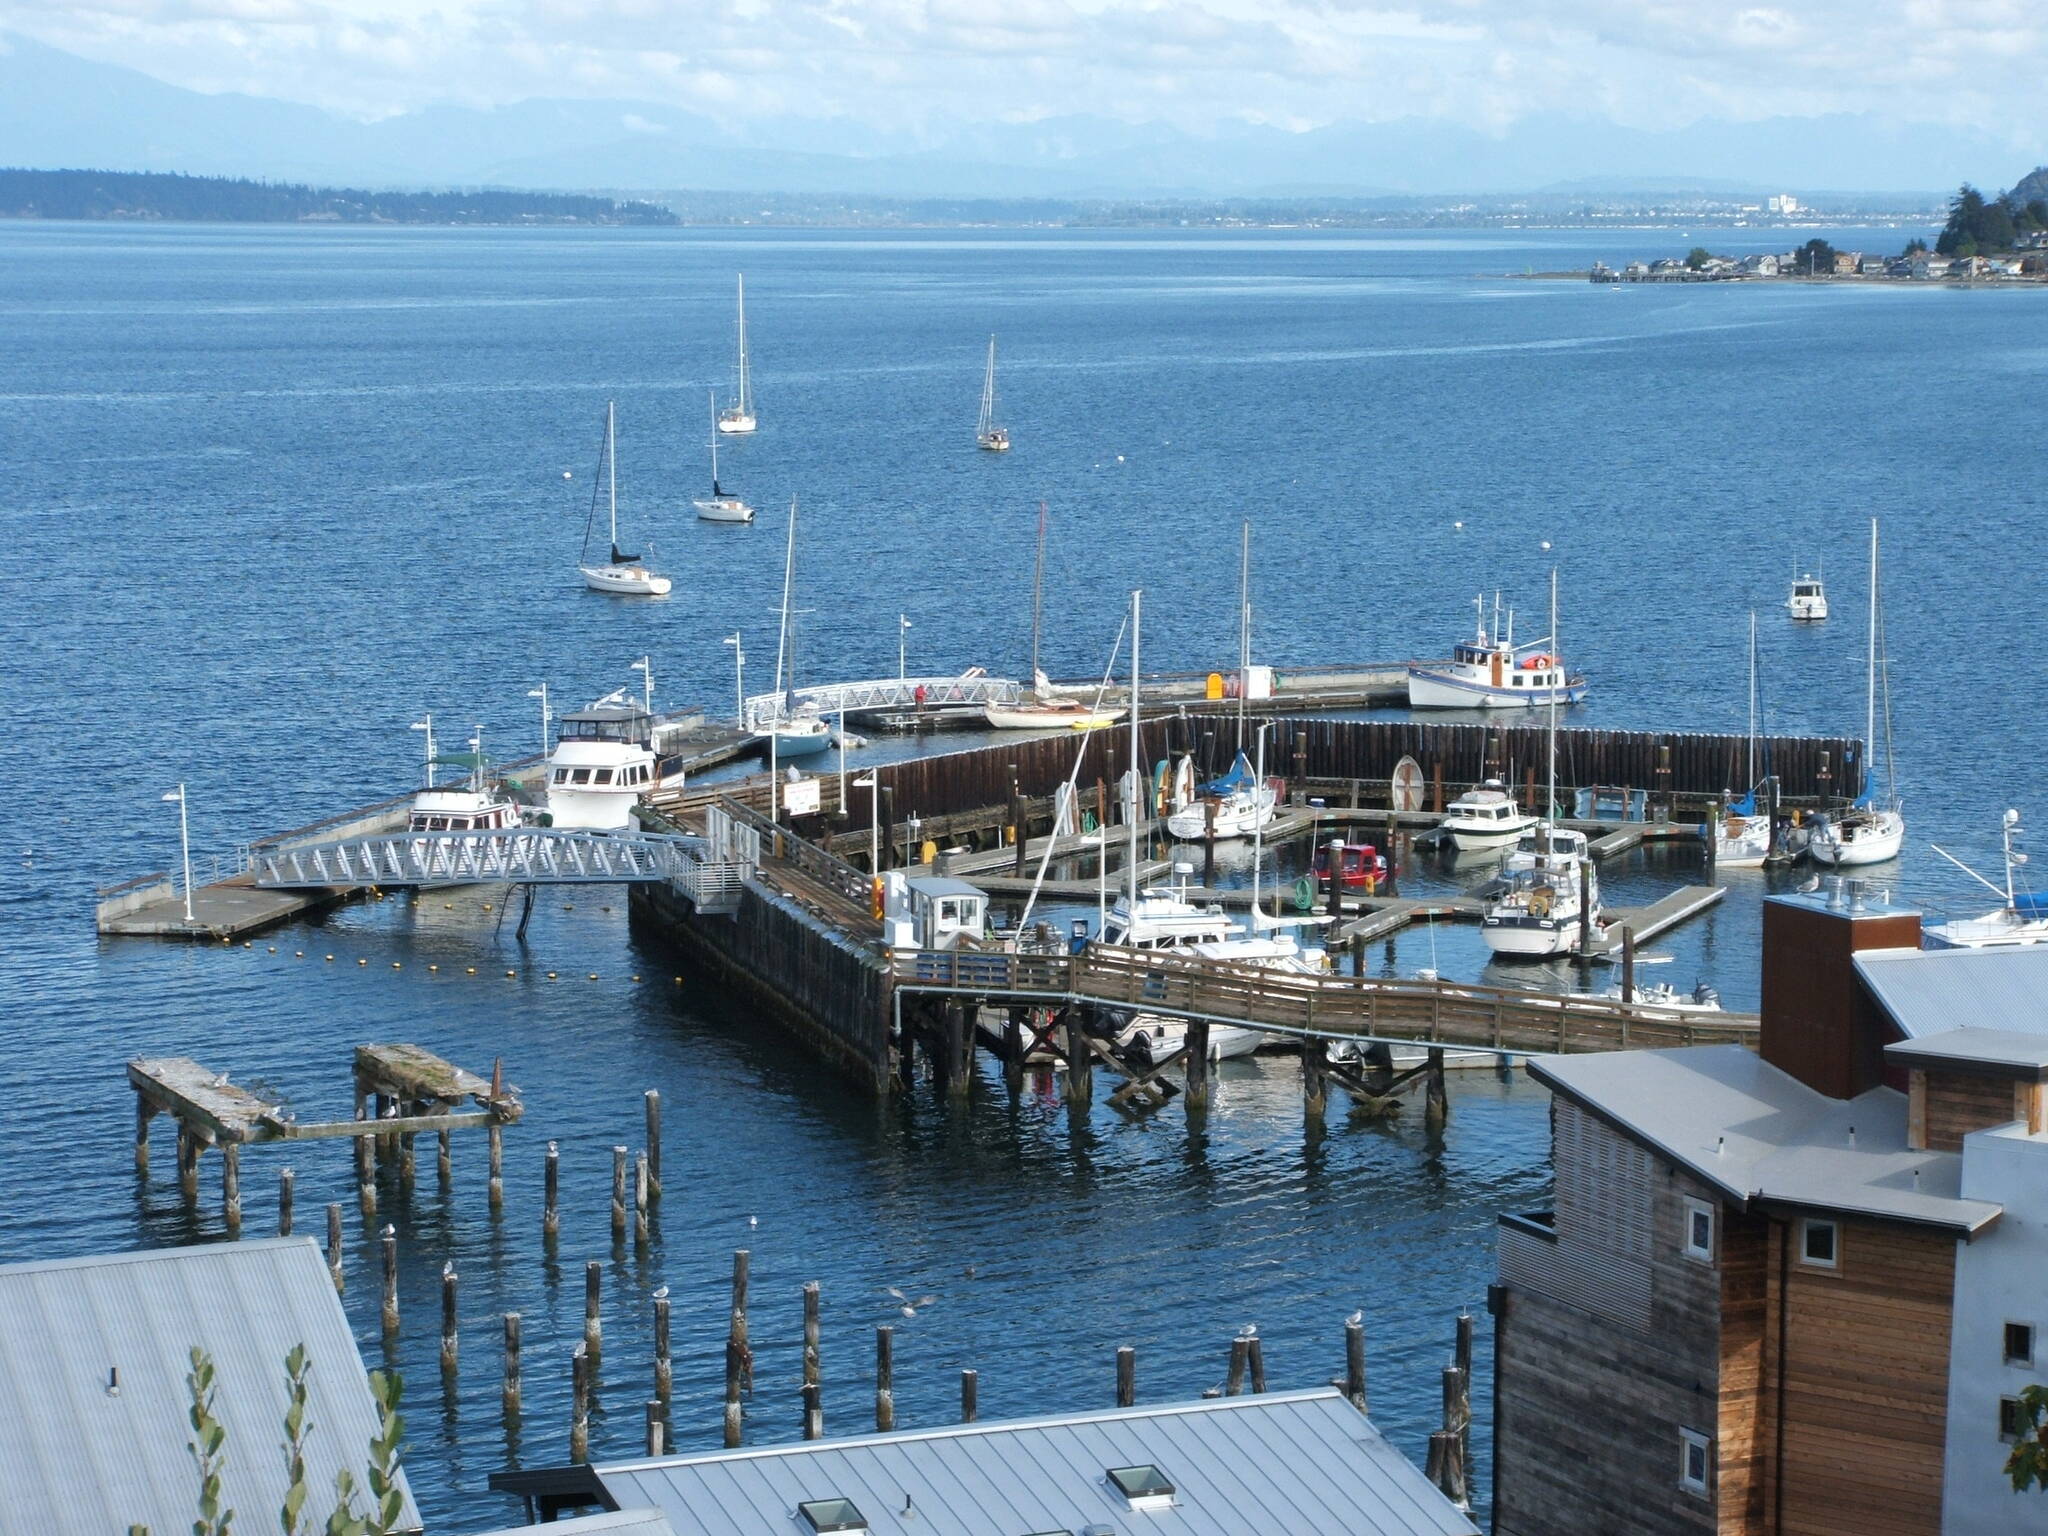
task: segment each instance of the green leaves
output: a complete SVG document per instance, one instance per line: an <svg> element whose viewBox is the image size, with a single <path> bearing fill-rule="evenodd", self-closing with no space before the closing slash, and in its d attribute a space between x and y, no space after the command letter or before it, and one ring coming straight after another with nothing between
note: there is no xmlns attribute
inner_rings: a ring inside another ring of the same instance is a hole
<svg viewBox="0 0 2048 1536"><path fill-rule="evenodd" d="M307 1419L310 1363L302 1342L294 1346L285 1358L289 1398L285 1421L286 1441L282 1447L288 1479L288 1489L279 1513L282 1536L306 1536L304 1509L309 1496L303 1448L312 1427Z"/></svg>
<svg viewBox="0 0 2048 1536"><path fill-rule="evenodd" d="M216 1371L209 1354L195 1346L188 1352L191 1369L186 1378L190 1399L188 1418L195 1436L187 1445L195 1460L199 1476L197 1503L199 1517L192 1525L193 1536L230 1536L234 1509L222 1507L225 1428L213 1415Z"/></svg>
<svg viewBox="0 0 2048 1536"><path fill-rule="evenodd" d="M2044 1415L2048 1415L2048 1387L2029 1385L2019 1394L2017 1421L2014 1426L2015 1443L2004 1468L2016 1492L2024 1492L2030 1487L2038 1487L2048 1492L2048 1422L2044 1422Z"/></svg>

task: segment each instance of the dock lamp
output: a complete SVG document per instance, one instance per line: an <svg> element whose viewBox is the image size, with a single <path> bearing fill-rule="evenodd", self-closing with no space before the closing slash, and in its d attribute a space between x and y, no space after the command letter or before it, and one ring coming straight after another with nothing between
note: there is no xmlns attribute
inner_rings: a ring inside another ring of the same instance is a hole
<svg viewBox="0 0 2048 1536"><path fill-rule="evenodd" d="M432 716L429 712L422 721L412 723L409 728L414 731L421 731L425 733L425 779L426 787L433 788L434 782L435 743Z"/></svg>
<svg viewBox="0 0 2048 1536"><path fill-rule="evenodd" d="M912 625L906 615L899 613L899 681L907 681L907 634Z"/></svg>
<svg viewBox="0 0 2048 1536"><path fill-rule="evenodd" d="M737 720L741 731L747 729L744 689L744 656L741 633L736 632L724 638L723 643L733 648L735 657L736 699Z"/></svg>
<svg viewBox="0 0 2048 1536"><path fill-rule="evenodd" d="M179 806L181 847L183 879L184 917L188 924L195 922L195 917L192 896L192 881L186 787L182 781L175 791L164 793L162 798L165 802L176 801Z"/></svg>
<svg viewBox="0 0 2048 1536"><path fill-rule="evenodd" d="M551 713L548 684L544 681L537 689L528 691L526 696L540 701L543 731L543 756L549 755L551 748L550 734L551 722Z"/></svg>

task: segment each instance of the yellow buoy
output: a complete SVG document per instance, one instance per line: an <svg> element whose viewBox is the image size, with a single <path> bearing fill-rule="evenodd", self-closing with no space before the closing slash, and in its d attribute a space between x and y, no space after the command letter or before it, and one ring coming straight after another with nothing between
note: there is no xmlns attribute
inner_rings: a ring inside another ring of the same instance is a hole
<svg viewBox="0 0 2048 1536"><path fill-rule="evenodd" d="M550 971L546 973L548 979L552 980L557 978L557 973Z"/></svg>
<svg viewBox="0 0 2048 1536"><path fill-rule="evenodd" d="M428 968L431 973L438 973L438 964L430 964Z"/></svg>
<svg viewBox="0 0 2048 1536"><path fill-rule="evenodd" d="M358 962L359 966L366 966L367 963L366 958L359 958Z"/></svg>
<svg viewBox="0 0 2048 1536"><path fill-rule="evenodd" d="M484 903L481 910L488 912L493 910L492 904L488 903Z"/></svg>
<svg viewBox="0 0 2048 1536"><path fill-rule="evenodd" d="M402 969L402 963L395 961L391 963L393 969Z"/></svg>
<svg viewBox="0 0 2048 1536"><path fill-rule="evenodd" d="M599 979L598 973L589 973L587 979L594 981Z"/></svg>
<svg viewBox="0 0 2048 1536"><path fill-rule="evenodd" d="M477 968L473 966L465 968L468 975L473 975L477 974Z"/></svg>

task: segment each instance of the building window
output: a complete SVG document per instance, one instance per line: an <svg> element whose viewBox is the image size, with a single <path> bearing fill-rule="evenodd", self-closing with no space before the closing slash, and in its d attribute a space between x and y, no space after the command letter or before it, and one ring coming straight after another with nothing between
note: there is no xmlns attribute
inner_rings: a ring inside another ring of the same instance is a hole
<svg viewBox="0 0 2048 1536"><path fill-rule="evenodd" d="M1998 1414L1999 1439L2011 1443L2020 1437L2023 1419L2019 1398L2007 1396L2000 1398Z"/></svg>
<svg viewBox="0 0 2048 1536"><path fill-rule="evenodd" d="M2034 1362L2034 1329L2031 1324L2008 1322L2004 1326L2004 1358L2007 1363L2031 1366Z"/></svg>
<svg viewBox="0 0 2048 1536"><path fill-rule="evenodd" d="M1689 1492L1705 1494L1709 1491L1711 1476L1711 1442L1705 1434L1691 1429L1680 1429L1680 1486Z"/></svg>
<svg viewBox="0 0 2048 1536"><path fill-rule="evenodd" d="M1832 1220L1809 1218L1800 1222L1801 1263L1809 1266L1832 1269L1838 1267L1839 1239L1838 1223Z"/></svg>
<svg viewBox="0 0 2048 1536"><path fill-rule="evenodd" d="M1709 1263L1715 1259L1715 1208L1706 1202L1687 1197L1684 1201L1684 1253L1689 1257Z"/></svg>

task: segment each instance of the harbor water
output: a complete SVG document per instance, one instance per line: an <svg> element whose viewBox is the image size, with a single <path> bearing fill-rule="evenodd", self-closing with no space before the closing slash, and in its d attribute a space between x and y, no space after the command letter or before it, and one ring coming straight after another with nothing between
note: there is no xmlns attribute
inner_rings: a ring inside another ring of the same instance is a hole
<svg viewBox="0 0 2048 1536"><path fill-rule="evenodd" d="M508 1136L505 1210L485 1204L482 1140L456 1137L454 1183L383 1189L400 1241L410 1474L433 1531L480 1531L517 1516L488 1473L563 1461L585 1260L606 1264L599 1459L639 1446L654 1286L674 1297L678 1444L715 1446L730 1251L753 1253L754 1442L797 1435L801 1283L822 1282L827 1430L865 1428L875 1325L896 1325L899 1423L944 1423L972 1366L986 1417L1108 1404L1115 1346L1136 1345L1141 1400L1191 1396L1221 1381L1232 1334L1257 1324L1275 1386L1322 1383L1341 1370L1343 1317L1365 1311L1375 1420L1419 1460L1460 1307L1480 1313L1478 1462L1485 1451L1485 1300L1496 1216L1547 1201L1545 1095L1486 1070L1455 1074L1449 1128L1304 1121L1290 1059L1227 1064L1208 1117L1070 1114L1047 1085L873 1104L685 974L612 889L546 893L522 942L499 889L387 897L229 947L95 942L92 888L177 862L176 784L188 785L199 877L245 840L399 792L417 780L420 716L508 757L539 747L538 685L572 706L654 671L657 704L730 708L736 631L754 692L772 675L785 507L801 498L799 677L829 681L912 672L1025 668L1036 504L1050 505L1045 662L1057 674L1099 671L1133 585L1146 588L1148 666L1211 669L1235 658L1238 523L1254 523L1254 657L1276 665L1442 654L1496 585L1537 635L1548 569L1560 568L1566 652L1596 684L1570 722L1647 729L1741 729L1748 610L1760 610L1766 725L1783 733L1862 730L1866 520L1883 520L1891 717L1910 848L1877 877L1942 910L1990 906L1928 841L1990 869L2003 808L2041 816L2038 735L2048 681L2030 656L2044 506L2033 458L2048 346L2040 293L1902 285L1595 286L1497 275L1627 259L1662 236L463 231L0 225L0 425L8 445L0 592L5 777L18 808L0 901L1 1096L15 1153L0 1170L0 1262L222 1238L212 1163L195 1208L180 1200L166 1142L147 1181L130 1170L129 1056L186 1053L311 1115L347 1114L351 1046L412 1039L476 1071L501 1057L528 1110ZM243 1160L247 1234L265 1233L276 1167L295 1165L300 1231L346 1202L350 1312L369 1361L380 1361L374 1234L355 1213L346 1147L327 1142ZM1753 1007L1760 875L1730 871L1725 905L1657 942L1664 979ZM663 602L590 595L575 575L607 400L617 400L624 539L676 582ZM760 433L721 445L721 479L763 510L752 527L698 524L688 502L708 485L705 390L727 385L735 271L746 271ZM614 1251L607 1224L612 1145L638 1146L645 1089L665 1095L667 1192L649 1248ZM1474 932L1439 926L1374 949L1376 967L1480 976ZM1695 854L1650 848L1607 872L1611 902L1706 878ZM525 1315L526 1415L510 1430L498 1415L498 1315ZM973 448L983 354L994 331L1008 456ZM451 1259L461 1276L461 1373L436 1370L438 1276ZM1824 567L1835 618L1795 629L1781 608L1795 565ZM543 1146L562 1146L564 1233L551 1251L539 1236ZM1835 240L1895 250L1907 230Z"/></svg>

